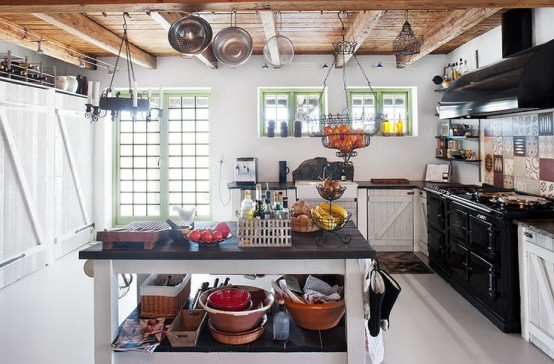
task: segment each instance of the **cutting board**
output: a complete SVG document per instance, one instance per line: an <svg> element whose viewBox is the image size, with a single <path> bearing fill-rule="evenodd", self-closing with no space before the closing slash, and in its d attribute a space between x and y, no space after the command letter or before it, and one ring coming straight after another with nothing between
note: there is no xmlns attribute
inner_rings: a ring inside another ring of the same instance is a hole
<svg viewBox="0 0 554 364"><path fill-rule="evenodd" d="M390 179L383 178L385 179L371 179L371 182L375 184L408 184L409 182L409 180L401 178L396 178L398 179L388 178Z"/></svg>

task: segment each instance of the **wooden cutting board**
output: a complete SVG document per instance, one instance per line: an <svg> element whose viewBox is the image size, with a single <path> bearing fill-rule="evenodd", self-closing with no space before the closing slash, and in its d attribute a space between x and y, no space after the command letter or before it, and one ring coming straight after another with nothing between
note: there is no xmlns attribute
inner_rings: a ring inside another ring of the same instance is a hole
<svg viewBox="0 0 554 364"><path fill-rule="evenodd" d="M375 184L408 184L409 182L409 180L400 178L396 179L371 179L371 182Z"/></svg>

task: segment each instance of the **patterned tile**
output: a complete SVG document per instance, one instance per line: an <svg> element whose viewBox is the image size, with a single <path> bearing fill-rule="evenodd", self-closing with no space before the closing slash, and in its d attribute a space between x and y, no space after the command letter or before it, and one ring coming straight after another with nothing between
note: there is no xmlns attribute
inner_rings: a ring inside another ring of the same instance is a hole
<svg viewBox="0 0 554 364"><path fill-rule="evenodd" d="M504 183L504 176L502 172L494 172L494 181L493 185L499 187L503 187Z"/></svg>
<svg viewBox="0 0 554 364"><path fill-rule="evenodd" d="M512 118L513 124L513 136L519 136L538 135L538 118L537 114L530 114L526 115L515 116Z"/></svg>
<svg viewBox="0 0 554 364"><path fill-rule="evenodd" d="M554 198L554 182L544 181L540 181L540 195L543 196L550 198Z"/></svg>
<svg viewBox="0 0 554 364"><path fill-rule="evenodd" d="M484 141L483 154L485 155L489 154L492 155L493 153L493 142L494 138L490 137L484 137Z"/></svg>
<svg viewBox="0 0 554 364"><path fill-rule="evenodd" d="M539 158L554 158L554 136L539 136Z"/></svg>
<svg viewBox="0 0 554 364"><path fill-rule="evenodd" d="M503 157L500 155L494 155L493 158L493 169L496 174L498 172L503 173ZM495 178L496 180L496 177Z"/></svg>
<svg viewBox="0 0 554 364"><path fill-rule="evenodd" d="M538 157L539 147L539 141L538 136L528 136L526 137L526 141L525 152L527 157L537 158Z"/></svg>
<svg viewBox="0 0 554 364"><path fill-rule="evenodd" d="M505 176L508 175L513 176L514 174L514 160L511 158L504 158L504 167L503 172Z"/></svg>
<svg viewBox="0 0 554 364"><path fill-rule="evenodd" d="M526 180L525 178L517 177L517 175L514 179L513 184L514 182L514 189L518 191L525 192L526 188Z"/></svg>
<svg viewBox="0 0 554 364"><path fill-rule="evenodd" d="M506 188L513 188L514 183L513 178L513 176L504 174L504 182L503 187Z"/></svg>
<svg viewBox="0 0 554 364"><path fill-rule="evenodd" d="M513 160L513 175L515 176L524 178L526 175L526 167L525 169L526 158L524 157L514 157Z"/></svg>
<svg viewBox="0 0 554 364"><path fill-rule="evenodd" d="M539 135L554 135L553 116L553 112L548 112L550 113L539 113L538 116L538 121Z"/></svg>
<svg viewBox="0 0 554 364"><path fill-rule="evenodd" d="M525 188L526 188L524 192L535 194L539 194L540 192L540 182L539 180L531 179L527 179L525 182Z"/></svg>
<svg viewBox="0 0 554 364"><path fill-rule="evenodd" d="M494 173L492 172L485 172L485 182L486 184L493 185L494 183Z"/></svg>
<svg viewBox="0 0 554 364"><path fill-rule="evenodd" d="M524 136L514 136L513 138L514 156L525 156L525 149L526 145L525 138Z"/></svg>
<svg viewBox="0 0 554 364"><path fill-rule="evenodd" d="M538 180L539 178L539 159L537 158L529 158L529 157L525 159L526 178Z"/></svg>
<svg viewBox="0 0 554 364"><path fill-rule="evenodd" d="M502 119L502 136L506 137L511 136L513 136L513 126L512 117L506 117Z"/></svg>
<svg viewBox="0 0 554 364"><path fill-rule="evenodd" d="M539 160L540 172L540 180L542 180L550 182L554 182L554 159L546 158L540 158Z"/></svg>
<svg viewBox="0 0 554 364"><path fill-rule="evenodd" d="M495 119L486 119L482 121L482 125L484 133L484 136L487 137L493 136L493 120Z"/></svg>
<svg viewBox="0 0 554 364"><path fill-rule="evenodd" d="M513 152L513 137L509 136L510 137L503 137L503 152L502 154L506 157L511 157L514 155Z"/></svg>
<svg viewBox="0 0 554 364"><path fill-rule="evenodd" d="M498 137L502 136L502 127L503 119L493 119L492 122L492 134L494 137Z"/></svg>
<svg viewBox="0 0 554 364"><path fill-rule="evenodd" d="M502 137L493 137L493 154L498 155L502 155L503 153L503 141Z"/></svg>

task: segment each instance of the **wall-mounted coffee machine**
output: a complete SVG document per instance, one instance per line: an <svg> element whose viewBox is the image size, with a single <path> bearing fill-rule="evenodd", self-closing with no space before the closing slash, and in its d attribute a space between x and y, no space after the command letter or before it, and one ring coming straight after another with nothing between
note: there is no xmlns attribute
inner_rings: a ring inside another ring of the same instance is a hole
<svg viewBox="0 0 554 364"><path fill-rule="evenodd" d="M243 157L241 158L237 158L235 164L235 174L234 172L235 179L235 183L240 184L257 184L257 158L253 157Z"/></svg>

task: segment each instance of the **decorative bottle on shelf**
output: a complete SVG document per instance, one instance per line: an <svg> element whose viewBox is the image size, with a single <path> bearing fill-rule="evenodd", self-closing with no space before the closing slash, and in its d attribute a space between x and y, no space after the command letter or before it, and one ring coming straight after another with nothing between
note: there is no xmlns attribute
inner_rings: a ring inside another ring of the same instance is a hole
<svg viewBox="0 0 554 364"><path fill-rule="evenodd" d="M391 125L389 120L388 119L387 114L385 114L385 117L382 123L383 125L383 135L385 136L389 136L391 133Z"/></svg>
<svg viewBox="0 0 554 364"><path fill-rule="evenodd" d="M280 136L284 138L284 137L288 137L288 123L286 121L282 121L280 125Z"/></svg>
<svg viewBox="0 0 554 364"><path fill-rule="evenodd" d="M274 197L273 208L274 218L282 219L282 208L279 197L279 192L275 191L277 192L274 192Z"/></svg>
<svg viewBox="0 0 554 364"><path fill-rule="evenodd" d="M395 124L395 135L398 136L402 136L403 134L403 123L401 118L401 114L399 114L399 116L398 120Z"/></svg>
<svg viewBox="0 0 554 364"><path fill-rule="evenodd" d="M282 219L289 219L290 217L290 215L288 207L288 198L287 196L283 196L282 203L283 209L281 215L282 215Z"/></svg>
<svg viewBox="0 0 554 364"><path fill-rule="evenodd" d="M269 120L268 123L268 132L267 136L272 138L273 137L275 136L275 121L273 120Z"/></svg>
<svg viewBox="0 0 554 364"><path fill-rule="evenodd" d="M254 218L258 219L263 219L264 217L264 206L263 201L261 184L256 184L256 193L255 200L256 198Z"/></svg>
<svg viewBox="0 0 554 364"><path fill-rule="evenodd" d="M273 321L273 328L274 340L281 341L286 341L289 339L290 321L290 316L286 311L282 300L279 303L279 312L274 316Z"/></svg>
<svg viewBox="0 0 554 364"><path fill-rule="evenodd" d="M245 196L241 203L240 213L240 217L243 219L253 219L254 217L255 206L254 203L251 198L251 194L250 190L246 190L245 192Z"/></svg>

